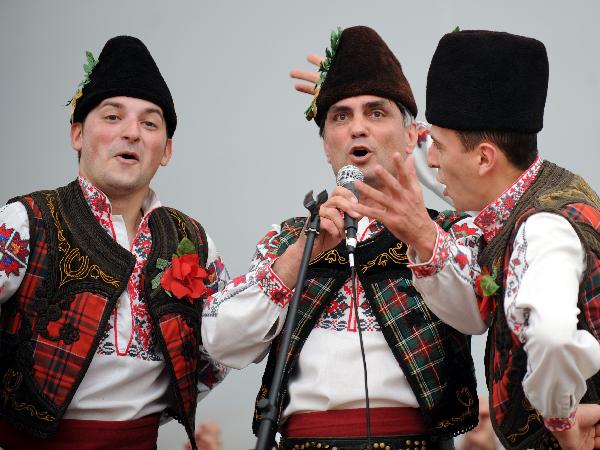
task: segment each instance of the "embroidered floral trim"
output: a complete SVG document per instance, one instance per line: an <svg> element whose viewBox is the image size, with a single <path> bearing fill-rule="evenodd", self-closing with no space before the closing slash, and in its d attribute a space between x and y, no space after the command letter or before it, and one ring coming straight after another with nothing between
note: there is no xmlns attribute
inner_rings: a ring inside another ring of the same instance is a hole
<svg viewBox="0 0 600 450"><path fill-rule="evenodd" d="M484 239L488 242L497 234L510 215L516 204L535 179L540 169L543 159L539 156L530 167L501 195L484 209L475 217L474 222L483 232Z"/></svg>
<svg viewBox="0 0 600 450"><path fill-rule="evenodd" d="M519 234L515 240L515 244L507 270L505 293L506 319L508 325L521 343L525 343L527 339L525 333L527 331L529 324L530 309L516 306L516 300L523 277L528 269L527 253L528 243L525 232L527 225L527 221L525 221L519 230Z"/></svg>
<svg viewBox="0 0 600 450"><path fill-rule="evenodd" d="M112 208L107 196L101 191L92 185L91 183L81 176L79 176L78 180L85 198L92 211L93 214L101 226L114 238L116 238L111 218L112 212Z"/></svg>
<svg viewBox="0 0 600 450"><path fill-rule="evenodd" d="M124 349L119 348L118 335L118 310L114 310L101 339L97 354L127 356L145 360L157 361L162 359L156 351L153 337L154 331L146 304L141 295L142 285L142 272L152 248L152 238L148 223L149 214L160 205L156 200L144 215L130 249L136 260L134 268L127 285L131 314L131 333ZM112 207L107 196L84 178L79 176L78 180L80 184L84 197L94 216L98 222L113 239L117 239L112 219Z"/></svg>
<svg viewBox="0 0 600 450"><path fill-rule="evenodd" d="M376 332L382 330L367 300L361 283L357 279L357 292L358 300L359 320L357 320L354 309L351 282L347 281L331 300L329 304L325 309L314 328L333 331L357 332L359 323L362 332Z"/></svg>
<svg viewBox="0 0 600 450"><path fill-rule="evenodd" d="M571 429L575 424L576 414L576 410L574 410L570 413L568 418L552 418L544 419L544 423L547 429L552 432L557 431L565 431Z"/></svg>
<svg viewBox="0 0 600 450"><path fill-rule="evenodd" d="M7 228L4 223L0 225L0 275L3 271L7 278L11 275L19 275L20 269L25 268L28 260L29 252L28 246L29 244L29 239L22 239L19 232L12 228Z"/></svg>
<svg viewBox="0 0 600 450"><path fill-rule="evenodd" d="M264 265L257 270L257 284L272 302L282 307L286 306L291 300L293 291L287 287L275 273L272 269L273 261L271 263Z"/></svg>
<svg viewBox="0 0 600 450"><path fill-rule="evenodd" d="M452 242L450 234L444 231L436 224L437 236L435 245L432 256L429 261L422 263L417 263L410 257L414 255L413 252L409 252L409 262L408 266L412 271L415 277L420 278L431 276L441 271L446 264L450 254L450 249Z"/></svg>

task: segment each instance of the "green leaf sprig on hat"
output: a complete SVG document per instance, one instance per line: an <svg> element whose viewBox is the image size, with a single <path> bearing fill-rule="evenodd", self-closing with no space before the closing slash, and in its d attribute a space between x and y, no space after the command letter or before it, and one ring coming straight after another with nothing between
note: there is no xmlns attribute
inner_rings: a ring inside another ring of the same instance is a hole
<svg viewBox="0 0 600 450"><path fill-rule="evenodd" d="M87 62L83 66L84 71L85 75L82 81L80 82L74 95L66 104L65 106L71 106L71 115L72 117L78 100L82 95L82 90L85 85L89 83L92 72L98 62L90 51L86 51L86 58Z"/></svg>
<svg viewBox="0 0 600 450"><path fill-rule="evenodd" d="M320 64L318 70L320 75L314 87L317 91L312 100L310 105L304 113L307 120L311 120L317 115L317 106L316 104L319 93L319 89L325 80L339 45L339 41L343 30L339 27L331 32L330 41L330 48L326 48L325 53L325 59Z"/></svg>

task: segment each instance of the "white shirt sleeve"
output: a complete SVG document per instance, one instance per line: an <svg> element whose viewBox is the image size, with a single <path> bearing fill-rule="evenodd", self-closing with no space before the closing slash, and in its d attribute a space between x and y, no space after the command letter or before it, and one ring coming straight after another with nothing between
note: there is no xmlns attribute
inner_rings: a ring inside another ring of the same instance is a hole
<svg viewBox="0 0 600 450"><path fill-rule="evenodd" d="M29 221L26 208L21 202L14 202L0 208L0 304L9 299L18 289L24 277L29 257Z"/></svg>
<svg viewBox="0 0 600 450"><path fill-rule="evenodd" d="M575 230L564 217L549 213L538 213L527 219L520 227L517 233L508 269L504 304L508 325L524 345L527 356L527 371L523 381L524 392L531 403L545 419L554 418L569 418L586 391L585 381L600 369L600 344L589 332L577 329L577 319L581 311L577 308L579 287L586 266L584 250Z"/></svg>
<svg viewBox="0 0 600 450"><path fill-rule="evenodd" d="M425 302L432 312L444 322L463 333L472 335L485 333L487 326L481 317L477 300L473 287L474 281L480 272L477 257L481 235L481 230L472 223L473 219L469 217L454 224L448 233L438 227L438 234L435 248L431 260L420 263L411 248L408 255L413 276L413 283L415 287L422 295Z"/></svg>
<svg viewBox="0 0 600 450"><path fill-rule="evenodd" d="M199 349L200 355L199 376L197 385L198 401L205 397L210 391L225 378L229 371L228 367L220 363L211 356L206 349L203 342ZM208 234L206 234L208 251L206 265L206 269L209 282L207 286L210 294L214 294L224 287L229 280L229 275L218 253L214 242Z"/></svg>
<svg viewBox="0 0 600 450"><path fill-rule="evenodd" d="M202 336L205 347L212 357L227 366L240 369L251 363L260 361L268 352L271 342L279 333L284 323L292 293L270 268L276 257L274 253L279 243L279 228L275 225L273 229L259 243L249 272L233 279L221 290L210 297L204 305L202 325Z"/></svg>

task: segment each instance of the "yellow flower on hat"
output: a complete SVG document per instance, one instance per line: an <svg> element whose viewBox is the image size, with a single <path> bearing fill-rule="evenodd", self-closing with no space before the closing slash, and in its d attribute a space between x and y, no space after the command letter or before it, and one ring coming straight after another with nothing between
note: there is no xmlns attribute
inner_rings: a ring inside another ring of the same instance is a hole
<svg viewBox="0 0 600 450"><path fill-rule="evenodd" d="M86 51L86 64L83 65L84 73L85 75L82 81L79 83L78 88L73 97L67 102L66 106L70 104L71 114L72 119L75 110L78 99L82 97L83 93L82 90L85 85L89 83L91 74L94 68L98 62L93 56L91 52Z"/></svg>
<svg viewBox="0 0 600 450"><path fill-rule="evenodd" d="M71 117L73 116L76 106L76 104L79 98L81 98L83 94L82 89L83 88L78 88L78 89L74 95L67 104L70 105L70 111Z"/></svg>

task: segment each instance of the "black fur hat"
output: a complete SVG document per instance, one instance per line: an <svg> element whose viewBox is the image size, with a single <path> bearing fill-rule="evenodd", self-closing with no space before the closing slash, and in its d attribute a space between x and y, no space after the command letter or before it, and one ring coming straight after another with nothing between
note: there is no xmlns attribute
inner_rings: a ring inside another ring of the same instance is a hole
<svg viewBox="0 0 600 450"><path fill-rule="evenodd" d="M88 79L83 86L79 97L75 96L70 102L76 101L72 116L72 122L82 122L90 111L107 98L118 96L125 96L137 98L149 101L157 105L162 109L166 124L168 138L172 137L176 128L177 120L173 100L169 89L148 49L139 39L129 36L117 36L107 41L95 65L88 72Z"/></svg>
<svg viewBox="0 0 600 450"><path fill-rule="evenodd" d="M426 119L431 124L450 129L466 131L504 131L526 133L537 133L542 129L549 74L548 60L544 44L535 39L502 32L469 30L448 33L440 40L431 62L428 74L426 96Z"/></svg>

